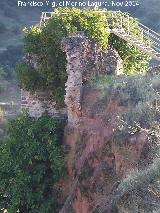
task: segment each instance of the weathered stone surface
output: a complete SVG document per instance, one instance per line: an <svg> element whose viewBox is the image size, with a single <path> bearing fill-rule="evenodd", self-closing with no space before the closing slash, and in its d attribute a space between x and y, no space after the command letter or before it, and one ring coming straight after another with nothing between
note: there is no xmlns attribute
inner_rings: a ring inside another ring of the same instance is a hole
<svg viewBox="0 0 160 213"><path fill-rule="evenodd" d="M65 86L66 86L65 105L66 103L68 114L68 121L70 125L77 125L79 121L79 117L81 116L81 104L82 90L82 86L86 81L90 80L93 76L103 74L115 74L117 75L122 73L122 61L117 52L113 49L109 47L106 49L104 49L94 41L84 36L83 32L78 33L80 34L75 34L63 39L61 43L63 51L66 53L67 61L67 69L68 79Z"/></svg>
<svg viewBox="0 0 160 213"><path fill-rule="evenodd" d="M81 108L80 104L82 92L82 82L83 64L81 60L82 58L82 43L84 42L84 38L80 36L81 37L73 37L65 38L62 42L62 47L65 52L66 52L67 62L67 70L68 78L66 84L65 83L66 88L65 103L67 107L68 117L68 122L73 125L77 123L79 119L78 118L80 115Z"/></svg>
<svg viewBox="0 0 160 213"><path fill-rule="evenodd" d="M57 109L56 107L56 103L52 101L48 100L47 100L43 97L47 94L44 92L32 94L26 91L22 90L21 91L21 95L23 102L22 100L21 109L23 110L27 110L30 116L33 117L40 117L45 113L49 114L50 116L55 117L66 116L66 109ZM41 98L42 97L44 98Z"/></svg>
<svg viewBox="0 0 160 213"><path fill-rule="evenodd" d="M147 144L147 132L142 131L128 138L127 142L120 146L116 146L112 139L113 139L117 125L115 121L118 113L119 114L123 112L127 109L119 105L117 101L111 98L108 102L104 102L99 106L103 110L97 110L96 106L102 91L91 88L84 88L83 97L83 104L81 112L81 116L79 119L79 125L70 127L69 124L66 128L65 133L65 143L71 147L67 160L70 183L67 182L67 187L70 186L70 189L66 197L67 197L65 204L60 212L65 213L71 212L78 213L91 213L102 212L100 211L96 211L96 207L106 204L109 205L111 201L112 194L117 187L118 183L126 177L133 170L138 168L138 164L145 145ZM112 213L113 212L108 206L104 212ZM93 113L92 118L90 115L92 111ZM109 118L110 122L106 122Z"/></svg>

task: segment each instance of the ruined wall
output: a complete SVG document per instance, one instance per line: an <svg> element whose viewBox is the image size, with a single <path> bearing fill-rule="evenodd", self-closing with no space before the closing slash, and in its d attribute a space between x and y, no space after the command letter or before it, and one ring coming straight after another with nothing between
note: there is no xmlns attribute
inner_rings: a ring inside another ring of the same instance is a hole
<svg viewBox="0 0 160 213"><path fill-rule="evenodd" d="M79 117L81 114L81 107L82 85L94 76L102 74L113 74L117 75L123 73L122 65L122 61L117 52L113 49L109 47L106 49L102 49L101 45L98 44L94 41L85 36L82 32L70 36L62 40L62 50L66 53L67 61L67 69L68 79L66 83L66 88L65 103L67 108L68 120L69 124L74 125L78 124ZM32 117L39 117L45 112L52 116L60 115L60 114L64 115L66 113L65 109L56 109L56 102L47 101L45 100L46 92L38 92L34 95L26 91L22 90L22 109L26 109ZM36 56L30 57L31 56L26 56L25 60L35 68L37 67Z"/></svg>
<svg viewBox="0 0 160 213"><path fill-rule="evenodd" d="M26 91L22 89L21 92L21 107L22 111L25 110L28 112L31 117L40 117L45 113L46 113L53 117L60 117L64 116L65 117L67 113L65 108L57 109L56 104L57 103L49 100L46 100L45 96L47 95L49 95L44 92L38 92L34 94L30 94L32 93Z"/></svg>
<svg viewBox="0 0 160 213"><path fill-rule="evenodd" d="M67 61L67 69L68 79L66 83L66 88L65 103L67 107L68 121L69 125L77 125L79 121L79 117L81 116L81 105L82 89L82 85L93 77L97 75L108 74L113 74L118 75L123 72L122 65L122 61L117 52L113 49L109 47L106 49L104 49L94 41L86 37L83 33L79 33L63 39L62 42L62 50L66 53Z"/></svg>

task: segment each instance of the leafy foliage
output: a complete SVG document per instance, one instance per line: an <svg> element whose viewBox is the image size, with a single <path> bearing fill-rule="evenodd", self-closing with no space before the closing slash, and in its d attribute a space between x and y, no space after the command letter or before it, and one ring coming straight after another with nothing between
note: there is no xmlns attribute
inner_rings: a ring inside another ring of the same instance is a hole
<svg viewBox="0 0 160 213"><path fill-rule="evenodd" d="M33 75L31 78L31 70L28 66L28 73L26 67L22 66L20 69L25 69L25 74L23 78L22 71L18 72L19 79L21 80L23 86L29 90L37 90L37 84L34 85L38 73L38 79L40 83L38 85L39 89L44 89L53 91L53 98L58 102L62 102L64 94L64 85L67 77L66 74L66 58L65 53L62 52L61 47L61 42L62 38L78 31L82 31L97 42L101 44L103 48L106 48L108 44L112 46L117 50L124 61L124 68L126 74L130 74L138 72L141 70L145 70L148 64L148 57L134 47L128 44L123 40L117 37L110 35L109 28L106 18L110 13L110 11L106 11L106 13L98 13L94 10L83 9L83 10L78 9L74 8L70 9L58 9L55 14L43 27L33 26L29 29L25 28L24 30L25 36L25 42L24 49L25 53L30 55L34 60L34 57L38 66L37 71L33 71ZM137 21L133 22L132 30L134 34L139 35L139 31L137 28ZM32 82L28 83L30 78ZM26 82L26 78L28 79Z"/></svg>
<svg viewBox="0 0 160 213"><path fill-rule="evenodd" d="M57 198L59 193L54 186L57 181L65 175L64 154L65 150L61 142L63 135L64 122L44 116L40 118L36 119L31 118L27 115L21 115L14 120L10 121L9 126L9 137L0 147L0 168L1 166L0 175L0 209L4 208L8 209L8 212L29 212L40 213L58 212L59 208Z"/></svg>
<svg viewBox="0 0 160 213"><path fill-rule="evenodd" d="M124 40L120 38L116 35L115 34L111 34L109 38L109 44L118 51L119 54L123 61L123 63L124 73L128 75L144 72L146 71L149 65L150 57L133 45ZM141 31L138 24L140 22L135 18L130 18L129 21L130 22L129 29L128 28L128 18L129 14L127 13L117 12L116 15L116 19L114 16L112 19L112 25L116 27L119 27L121 24L121 20L123 20L122 25L122 26L128 33L128 29L131 35L138 39L142 37L141 32ZM143 42L147 44L149 44L149 42L148 38L144 37L143 38ZM118 18L119 16L119 20Z"/></svg>
<svg viewBox="0 0 160 213"><path fill-rule="evenodd" d="M40 75L37 70L32 67L32 66L28 64L24 61L21 61L17 66L16 70L18 75L21 79L23 79L22 83L22 87L32 92L33 90L33 92L39 88L39 84L40 86L42 82L42 80L46 80L40 77Z"/></svg>
<svg viewBox="0 0 160 213"><path fill-rule="evenodd" d="M128 164L133 166L133 170L127 173L127 177L123 178L115 183L116 187L112 192L111 196L108 202L106 202L107 199L97 206L97 209L93 212L146 212L144 213L158 212L160 208L160 201L159 197L160 191L160 88L159 75L151 77L139 75L137 76L118 76L114 81L110 87L111 93L109 97L117 101L119 105L123 110L123 112L117 114L117 119L115 119L115 124L117 128L114 133L112 146L116 149L115 153L119 153ZM138 139L138 133L144 132L148 137L141 151L140 156L136 158L137 162L132 158L133 150L137 146L141 144L140 140L144 140L143 136ZM108 92L108 87L104 89ZM134 139L135 140L129 140L127 139Z"/></svg>
<svg viewBox="0 0 160 213"><path fill-rule="evenodd" d="M110 43L118 52L123 61L123 64L124 74L131 75L138 73L146 72L147 69L149 65L150 57L141 51L136 47L130 44L126 41L113 34L111 34L110 39Z"/></svg>
<svg viewBox="0 0 160 213"><path fill-rule="evenodd" d="M160 208L160 202L159 198L160 188L159 182L160 174L160 165L159 154L158 157L154 159L152 163L145 168L141 170L137 171L132 171L130 175L126 178L122 180L113 194L111 200L112 212L118 208L120 211L125 212L146 212L144 213L158 212ZM104 206L104 211L100 211L105 213L105 208Z"/></svg>
<svg viewBox="0 0 160 213"><path fill-rule="evenodd" d="M57 102L62 102L64 94L64 86L66 79L66 58L65 53L62 52L61 47L61 39L66 36L73 32L80 31L85 31L86 34L98 40L105 46L107 43L109 34L106 29L105 24L105 18L94 11L88 13L87 9L82 11L78 9L66 9L62 10L58 10L55 16L48 21L46 25L41 28L41 29L35 26L30 29L24 29L25 35L25 45L24 49L26 53L32 55L36 55L36 58L38 65L37 73L39 74L39 79L41 83L39 85L39 89L45 89L53 91L53 95ZM24 70L24 67L18 67L18 75L21 80L22 84L29 90L36 90L37 88L31 81L29 84L29 79L34 82L37 80L36 72L32 72L34 76L31 77L31 69L25 69L25 75L22 75L23 71L19 71L20 69ZM26 82L26 78L28 79Z"/></svg>
<svg viewBox="0 0 160 213"><path fill-rule="evenodd" d="M160 118L160 90L159 84L157 80L160 76L156 76L152 78L141 76L133 76L131 77L123 77L116 80L115 81L112 89L113 93L120 105L127 106L127 111L118 116L117 122L118 124L118 128L114 139L116 143L122 144L126 142L128 137L143 129L150 130L159 126Z"/></svg>
<svg viewBox="0 0 160 213"><path fill-rule="evenodd" d="M115 80L117 77L116 75L100 75L96 76L91 79L90 78L89 84L92 86L100 88L106 88L104 87L112 85Z"/></svg>

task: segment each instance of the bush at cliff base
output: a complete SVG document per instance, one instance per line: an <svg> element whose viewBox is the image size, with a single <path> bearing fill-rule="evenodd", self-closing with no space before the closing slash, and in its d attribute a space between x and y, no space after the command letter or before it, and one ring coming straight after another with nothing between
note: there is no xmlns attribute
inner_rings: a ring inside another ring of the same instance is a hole
<svg viewBox="0 0 160 213"><path fill-rule="evenodd" d="M30 28L26 28L23 30L25 34L24 45L24 52L31 57L32 61L36 61L37 65L38 65L36 69L31 65L23 61L17 66L17 72L23 88L29 91L33 92L37 90L48 90L52 91L52 99L56 100L59 105L63 104L65 87L65 83L67 78L66 67L66 55L62 52L61 47L61 42L62 38L78 31L83 31L85 35L94 40L98 43L102 45L102 48L106 48L108 44L116 49L123 60L124 72L126 74L132 74L147 70L149 59L149 57L145 54L132 45L114 35L109 33L109 27L106 18L110 15L111 11L107 11L104 13L98 13L94 10L84 9L82 10L73 8L71 9L58 9L53 17L42 27L34 26ZM131 26L132 31L131 33L138 37L141 33L138 25L138 21L133 19ZM120 13L125 18L127 13ZM127 27L124 21L124 28Z"/></svg>
<svg viewBox="0 0 160 213"><path fill-rule="evenodd" d="M64 122L44 116L40 118L36 119L31 118L27 115L22 115L9 123L9 135L7 140L0 145L0 209L7 209L9 213L18 212L29 213L43 213L58 212L60 206L57 200L60 193L54 186L57 181L64 177L65 173L64 156L65 150L62 144Z"/></svg>

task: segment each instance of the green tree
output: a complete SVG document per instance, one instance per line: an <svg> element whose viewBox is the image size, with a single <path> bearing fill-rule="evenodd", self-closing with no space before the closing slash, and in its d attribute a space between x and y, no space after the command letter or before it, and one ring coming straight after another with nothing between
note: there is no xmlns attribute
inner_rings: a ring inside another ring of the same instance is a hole
<svg viewBox="0 0 160 213"><path fill-rule="evenodd" d="M149 65L150 57L144 53L136 47L135 46L130 44L126 41L113 34L111 34L109 40L110 45L116 49L120 56L123 61L123 64L124 74L130 75L134 74L143 73L147 70Z"/></svg>
<svg viewBox="0 0 160 213"><path fill-rule="evenodd" d="M104 13L99 13L95 10L85 9L82 10L74 8L70 9L69 8L65 9L57 9L55 15L51 18L48 21L43 27L33 26L29 29L25 28L24 31L25 35L24 52L30 56L31 58L35 59L38 66L37 69L32 70L26 65L18 69L18 76L23 86L29 90L34 91L37 89L37 84L33 83L37 80L37 74L39 83L38 85L38 89L42 90L44 89L52 91L53 95L52 97L60 104L63 104L63 100L65 88L65 82L67 78L66 69L66 55L62 52L61 47L61 42L62 38L78 31L82 31L89 37L93 39L98 43L102 45L102 48L106 48L108 44L109 45L115 48L118 52L124 62L124 74L132 74L141 72L146 71L148 64L150 58L135 47L129 44L122 39L110 33L109 26L106 18L111 17L111 11L107 11ZM137 20L133 19L131 26L131 34L138 37L141 35ZM126 28L127 26L125 21L127 14L120 13L117 15L124 17L124 22L123 27ZM119 25L119 21L112 17L112 21L115 25ZM28 81L25 81L27 77Z"/></svg>
<svg viewBox="0 0 160 213"><path fill-rule="evenodd" d="M57 199L60 192L55 189L54 185L59 179L64 177L65 173L64 155L65 151L62 141L64 125L64 122L44 116L37 119L31 118L27 115L21 115L14 120L10 121L9 126L9 135L7 140L0 145L0 209L5 208L11 213L19 211L21 213L37 213L43 213L58 212L60 206L59 205Z"/></svg>
<svg viewBox="0 0 160 213"><path fill-rule="evenodd" d="M41 84L39 84L39 89L44 89L49 90L53 92L53 98L60 104L62 104L65 90L65 83L67 78L66 67L66 55L62 52L61 47L61 41L63 37L67 36L71 33L79 31L84 31L86 34L102 44L103 47L107 45L108 41L109 34L106 22L105 16L100 15L96 11L92 10L88 14L88 10L70 9L59 9L53 17L48 21L46 25L41 28L35 26L28 29L24 28L25 38L24 51L31 56L36 56L38 67L33 73L33 76L36 72L40 74L39 75ZM37 89L36 84L34 87L34 83L32 83L33 77L32 79L30 69L22 71L21 72L18 66L18 76L24 86L29 90L33 91ZM26 84L25 79L28 74L28 79L31 78L31 81ZM35 75L35 82L37 77Z"/></svg>

